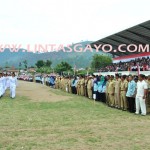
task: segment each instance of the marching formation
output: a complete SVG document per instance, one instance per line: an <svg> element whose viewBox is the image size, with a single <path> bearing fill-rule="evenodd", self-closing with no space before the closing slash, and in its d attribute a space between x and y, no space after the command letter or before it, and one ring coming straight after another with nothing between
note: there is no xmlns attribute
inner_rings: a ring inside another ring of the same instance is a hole
<svg viewBox="0 0 150 150"><path fill-rule="evenodd" d="M10 89L10 96L13 100L14 97L15 99L16 93L17 79L14 72L13 73L9 74L11 73L0 73L0 97L1 99L4 95L7 89Z"/></svg>
<svg viewBox="0 0 150 150"><path fill-rule="evenodd" d="M53 87L57 89L60 89L69 93L75 94L88 97L89 99L93 99L97 101L100 101L106 104L110 107L119 109L123 111L128 111L132 113L138 114L142 113L140 114L144 116L147 114L147 108L150 102L150 76L141 75L137 76L135 76L129 75L129 76L116 74L115 76L111 75L103 76L102 75L98 76L93 75L87 76L81 76L83 75L73 77L67 76L66 77L60 76L56 76L56 78L53 77L53 83L51 77L48 76L44 77L40 77L43 78L43 79L41 83ZM52 82L53 84L50 83Z"/></svg>

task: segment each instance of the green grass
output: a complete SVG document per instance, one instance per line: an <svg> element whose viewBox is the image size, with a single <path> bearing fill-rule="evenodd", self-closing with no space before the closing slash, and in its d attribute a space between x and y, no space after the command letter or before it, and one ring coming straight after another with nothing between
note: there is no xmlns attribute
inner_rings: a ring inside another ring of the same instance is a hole
<svg viewBox="0 0 150 150"><path fill-rule="evenodd" d="M0 101L0 149L5 150L19 150L23 149L28 150L95 150L123 150L145 150L143 149L150 150L150 116L148 115L144 117L132 114L118 110L110 108L101 103L96 102L94 106L93 101L79 96L73 96L73 98L69 100L60 102L53 103L43 102L33 102L25 97L18 97L14 100L7 97L3 97ZM50 89L51 92L58 93L64 95L68 95L63 92L59 92L58 90Z"/></svg>

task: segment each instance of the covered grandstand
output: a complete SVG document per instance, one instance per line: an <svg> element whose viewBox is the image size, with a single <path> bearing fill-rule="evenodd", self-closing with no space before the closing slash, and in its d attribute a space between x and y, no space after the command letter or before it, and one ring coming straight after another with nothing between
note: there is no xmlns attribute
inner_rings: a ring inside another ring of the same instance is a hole
<svg viewBox="0 0 150 150"><path fill-rule="evenodd" d="M106 72L111 72L108 74L113 74L117 72L121 72L127 74L131 73L133 70L134 72L138 70L137 66L141 68L139 69L146 75L150 75L150 29L150 20L149 20L145 22L119 32L99 40L92 43L91 42L91 47L95 49L95 44L98 48L99 45L111 45L113 49L110 51L109 52L113 57L113 64L109 66L103 67L105 68L100 68L99 72L102 72L103 74ZM139 49L135 50L136 47L140 47L140 46L143 48L140 52ZM130 49L134 49L130 51L127 48L130 44ZM120 45L125 45L121 47L121 51L119 48L120 48Z"/></svg>

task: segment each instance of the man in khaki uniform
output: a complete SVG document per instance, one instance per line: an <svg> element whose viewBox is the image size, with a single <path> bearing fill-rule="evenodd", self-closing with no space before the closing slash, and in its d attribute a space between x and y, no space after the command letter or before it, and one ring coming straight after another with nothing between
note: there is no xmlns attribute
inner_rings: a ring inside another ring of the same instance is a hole
<svg viewBox="0 0 150 150"><path fill-rule="evenodd" d="M120 109L120 87L121 79L119 78L119 74L116 74L115 77L115 107Z"/></svg>
<svg viewBox="0 0 150 150"><path fill-rule="evenodd" d="M58 82L59 78L58 75L55 80L55 88L58 89L58 84L59 80Z"/></svg>
<svg viewBox="0 0 150 150"><path fill-rule="evenodd" d="M88 96L91 100L92 98L92 93L93 83L92 76L89 76L87 84L87 88Z"/></svg>
<svg viewBox="0 0 150 150"><path fill-rule="evenodd" d="M115 105L114 96L115 88L115 84L114 77L115 76L111 75L110 80L108 87L109 103L109 106L114 107Z"/></svg>
<svg viewBox="0 0 150 150"><path fill-rule="evenodd" d="M72 82L72 78L70 77L69 76L68 83L68 92L71 93L72 93L72 89L71 86Z"/></svg>
<svg viewBox="0 0 150 150"><path fill-rule="evenodd" d="M64 91L69 92L69 77L65 77L64 84Z"/></svg>
<svg viewBox="0 0 150 150"><path fill-rule="evenodd" d="M127 104L126 95L128 84L127 80L124 79L126 79L126 75L123 75L121 78L120 91L121 105L121 109L125 111L127 110Z"/></svg>
<svg viewBox="0 0 150 150"><path fill-rule="evenodd" d="M58 89L61 89L61 77L58 77Z"/></svg>
<svg viewBox="0 0 150 150"><path fill-rule="evenodd" d="M60 86L61 85L60 89L64 91L64 77L62 77L61 80Z"/></svg>
<svg viewBox="0 0 150 150"><path fill-rule="evenodd" d="M81 76L80 86L82 86L80 88L81 92L80 90L81 96L84 96L85 92L85 80L83 76Z"/></svg>
<svg viewBox="0 0 150 150"><path fill-rule="evenodd" d="M87 88L88 77L86 75L84 79L85 80L85 84L84 91L85 96L88 97Z"/></svg>
<svg viewBox="0 0 150 150"><path fill-rule="evenodd" d="M79 78L77 82L77 95L81 95L81 89L80 91L81 85L80 86L81 79L80 75Z"/></svg>
<svg viewBox="0 0 150 150"><path fill-rule="evenodd" d="M106 92L106 104L109 105L110 103L109 99L108 88L110 80L110 75L106 75L108 76L105 78L107 78L106 89L105 94Z"/></svg>

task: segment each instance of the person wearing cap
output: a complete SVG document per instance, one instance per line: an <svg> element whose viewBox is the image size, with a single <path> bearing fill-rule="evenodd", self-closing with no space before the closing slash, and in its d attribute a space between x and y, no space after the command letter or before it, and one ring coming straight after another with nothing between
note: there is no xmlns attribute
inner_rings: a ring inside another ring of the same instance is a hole
<svg viewBox="0 0 150 150"><path fill-rule="evenodd" d="M135 81L133 80L133 76L131 75L129 75L129 81L126 95L129 106L128 109L129 107L129 112L134 113L135 111L135 99L136 85Z"/></svg>
<svg viewBox="0 0 150 150"><path fill-rule="evenodd" d="M121 78L120 91L121 105L121 109L125 111L127 110L127 103L126 94L128 86L128 82L126 80L126 75L123 75Z"/></svg>
<svg viewBox="0 0 150 150"><path fill-rule="evenodd" d="M112 107L116 106L115 105L114 96L115 88L115 84L114 77L115 76L111 75L110 80L108 87L108 91L109 99L110 101L108 105Z"/></svg>
<svg viewBox="0 0 150 150"><path fill-rule="evenodd" d="M136 100L136 110L135 114L139 114L140 108L141 110L141 115L145 116L146 114L146 103L145 103L147 96L147 92L148 88L147 84L144 79L146 77L142 74L140 74L139 77L139 82L138 80L137 85Z"/></svg>
<svg viewBox="0 0 150 150"><path fill-rule="evenodd" d="M17 78L15 77L15 73L13 72L11 77L9 78L10 82L10 96L11 98L15 98L16 94Z"/></svg>
<svg viewBox="0 0 150 150"><path fill-rule="evenodd" d="M115 77L115 107L119 109L120 109L120 89L121 79L119 78L119 74L116 74Z"/></svg>
<svg viewBox="0 0 150 150"><path fill-rule="evenodd" d="M91 99L92 99L92 96L93 84L92 76L90 75L88 79L87 86L88 98Z"/></svg>

